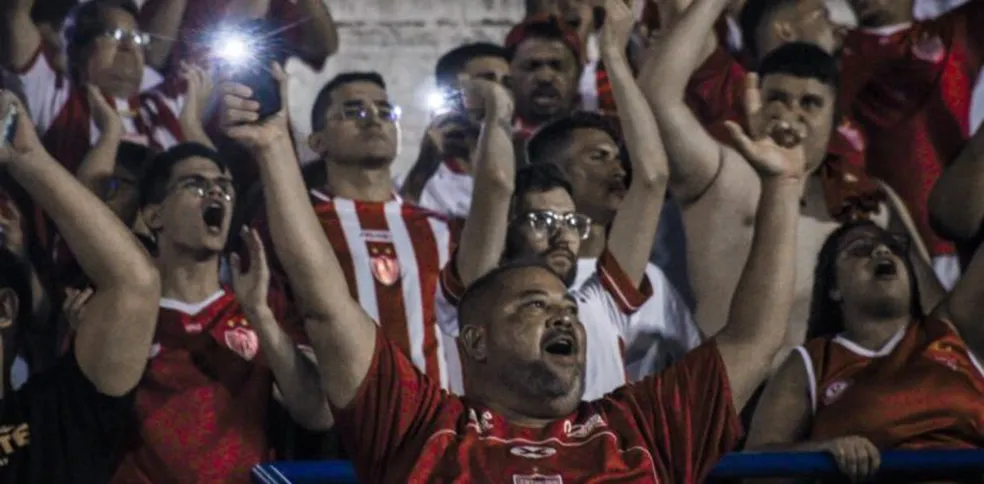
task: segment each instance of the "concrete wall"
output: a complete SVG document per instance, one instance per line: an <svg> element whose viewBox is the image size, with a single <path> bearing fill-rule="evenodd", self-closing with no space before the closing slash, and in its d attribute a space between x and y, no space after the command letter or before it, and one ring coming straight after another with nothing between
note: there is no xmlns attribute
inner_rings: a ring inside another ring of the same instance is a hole
<svg viewBox="0 0 984 484"><path fill-rule="evenodd" d="M423 132L428 122L427 95L433 88L433 70L438 57L455 46L468 41L484 41L501 42L508 30L523 15L523 0L326 0L340 26L341 52L328 62L322 72L314 72L297 62L292 62L287 66L292 78L290 107L299 139L305 139L310 129L310 109L319 88L338 72L350 70L378 70L387 81L391 98L403 109L401 150L394 173L404 172L415 159ZM313 155L302 153L302 159L308 159Z"/></svg>

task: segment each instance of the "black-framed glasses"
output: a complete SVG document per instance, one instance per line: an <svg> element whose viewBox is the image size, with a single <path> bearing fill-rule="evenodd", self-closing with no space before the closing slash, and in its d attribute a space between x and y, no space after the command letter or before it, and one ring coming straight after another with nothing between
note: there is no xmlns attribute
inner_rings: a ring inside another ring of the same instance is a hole
<svg viewBox="0 0 984 484"><path fill-rule="evenodd" d="M221 198L227 201L231 201L234 197L235 189L232 180L226 179L218 179L212 180L199 176L193 176L179 180L171 191L178 190L184 190L200 198L203 198L214 189L219 192Z"/></svg>
<svg viewBox="0 0 984 484"><path fill-rule="evenodd" d="M843 246L840 250L849 256L858 258L870 256L878 246L885 245L891 252L900 257L907 257L911 246L911 239L908 235L893 233L886 233L879 236L865 236L854 239Z"/></svg>
<svg viewBox="0 0 984 484"><path fill-rule="evenodd" d="M341 112L335 116L337 119L346 120L363 121L368 119L372 116L376 116L382 120L392 122L398 122L402 115L402 111L400 107L384 102L368 104L360 102L350 102L343 104Z"/></svg>
<svg viewBox="0 0 984 484"><path fill-rule="evenodd" d="M545 238L554 236L559 230L564 229L574 232L581 239L587 239L590 234L590 230L592 222L591 218L583 214L577 213L569 213L563 214L547 210L542 211L531 211L517 217L515 220L525 222L537 237Z"/></svg>
<svg viewBox="0 0 984 484"><path fill-rule="evenodd" d="M144 47L148 45L150 41L150 35L139 31L117 28L105 31L103 35L116 42L122 42L127 39L137 46Z"/></svg>

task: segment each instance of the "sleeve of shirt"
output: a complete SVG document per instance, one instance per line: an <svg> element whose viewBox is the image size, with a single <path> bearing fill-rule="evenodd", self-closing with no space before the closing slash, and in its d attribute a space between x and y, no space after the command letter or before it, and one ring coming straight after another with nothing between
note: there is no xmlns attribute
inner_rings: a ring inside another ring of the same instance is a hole
<svg viewBox="0 0 984 484"><path fill-rule="evenodd" d="M630 385L610 396L613 401L625 406L634 415L655 459L662 461L670 474L667 482L702 482L722 455L733 450L742 434L742 427L733 403L728 377L715 340L711 339L662 372Z"/></svg>
<svg viewBox="0 0 984 484"><path fill-rule="evenodd" d="M353 400L344 408L332 407L338 433L354 466L360 482L386 482L387 478L410 467L434 431L436 422L449 398L437 385L418 371L404 354L384 337L381 331L376 331L375 349L371 365Z"/></svg>
<svg viewBox="0 0 984 484"><path fill-rule="evenodd" d="M653 289L648 276L644 275L642 281L639 286L635 286L631 280L618 263L614 256L606 249L598 260L597 267L597 274L604 288L616 302L623 313L630 315L636 312L653 294Z"/></svg>
<svg viewBox="0 0 984 484"><path fill-rule="evenodd" d="M37 51L29 62L21 68L15 71L23 86L23 91L31 117L39 132L43 133L49 129L57 115L68 101L70 90L70 82L53 68L49 52L40 44Z"/></svg>
<svg viewBox="0 0 984 484"><path fill-rule="evenodd" d="M113 464L111 456L128 423L134 392L119 398L107 396L99 392L85 376L79 367L73 351L68 351L51 369L32 377L21 391L29 394L31 415L30 428L31 447L38 446L35 456L42 456L52 465L45 468L45 475L51 477L50 482L73 482L80 476L93 477L92 482L107 481Z"/></svg>

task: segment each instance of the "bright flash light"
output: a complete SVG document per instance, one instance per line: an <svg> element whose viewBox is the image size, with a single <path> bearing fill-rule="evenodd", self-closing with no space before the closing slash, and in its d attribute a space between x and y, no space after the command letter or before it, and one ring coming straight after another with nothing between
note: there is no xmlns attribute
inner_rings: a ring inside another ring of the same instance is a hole
<svg viewBox="0 0 984 484"><path fill-rule="evenodd" d="M445 113L450 110L445 95L438 91L433 91L428 94L427 101L427 106L431 112L438 115Z"/></svg>
<svg viewBox="0 0 984 484"><path fill-rule="evenodd" d="M232 64L237 65L242 64L250 58L251 54L251 50L249 42L243 35L232 33L227 33L218 36L215 52L222 59Z"/></svg>

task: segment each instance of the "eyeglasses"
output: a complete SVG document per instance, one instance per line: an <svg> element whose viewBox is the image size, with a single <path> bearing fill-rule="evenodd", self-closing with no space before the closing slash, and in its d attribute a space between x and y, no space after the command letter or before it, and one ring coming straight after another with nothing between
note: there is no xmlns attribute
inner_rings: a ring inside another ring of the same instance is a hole
<svg viewBox="0 0 984 484"><path fill-rule="evenodd" d="M379 119L390 122L396 122L401 118L402 112L401 108L387 103L381 103L367 104L359 102L353 102L344 104L341 112L335 116L335 119L361 121L368 120L372 116L378 116Z"/></svg>
<svg viewBox="0 0 984 484"><path fill-rule="evenodd" d="M562 214L552 211L533 211L517 217L516 220L527 223L532 231L537 237L544 238L554 236L559 230L563 229L571 231L577 234L582 240L588 238L592 222L591 218L585 215L578 213L572 213Z"/></svg>
<svg viewBox="0 0 984 484"><path fill-rule="evenodd" d="M891 252L900 257L904 257L908 255L911 244L911 240L909 236L902 234L887 233L880 236L868 236L855 239L847 244L842 249L843 252L852 257L860 258L870 256L878 246L885 245Z"/></svg>
<svg viewBox="0 0 984 484"><path fill-rule="evenodd" d="M178 182L173 190L184 190L202 199L215 188L218 192L223 200L230 201L234 198L234 186L232 181L227 179L222 179L210 180L203 177L193 176L184 179Z"/></svg>
<svg viewBox="0 0 984 484"><path fill-rule="evenodd" d="M149 34L137 31L121 29L120 28L108 30L103 34L107 37L116 42L121 42L125 40L131 41L134 45L143 47L148 45L150 40L150 36Z"/></svg>

